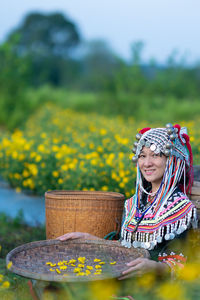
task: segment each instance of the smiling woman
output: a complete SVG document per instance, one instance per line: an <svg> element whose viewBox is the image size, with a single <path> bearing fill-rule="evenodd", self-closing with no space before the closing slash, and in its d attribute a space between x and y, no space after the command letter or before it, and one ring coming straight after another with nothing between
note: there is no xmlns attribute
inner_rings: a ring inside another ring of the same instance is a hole
<svg viewBox="0 0 200 300"><path fill-rule="evenodd" d="M197 229L197 222L196 209L192 202L188 199L187 195L190 191L193 181L193 165L192 152L188 136L185 129L177 125L166 124L166 128L144 128L136 136L138 141L134 143L134 149L135 155L132 160L137 163L137 169L136 192L131 198L125 201L123 221L121 231L121 244L126 247L143 248L149 251L151 259L145 258L139 258L129 262L126 269L122 274L121 279L153 270L160 274L170 269L173 273L177 268L182 267L187 258L182 254L186 236L192 227ZM96 238L85 233L67 233L58 239L62 240L80 238Z"/></svg>

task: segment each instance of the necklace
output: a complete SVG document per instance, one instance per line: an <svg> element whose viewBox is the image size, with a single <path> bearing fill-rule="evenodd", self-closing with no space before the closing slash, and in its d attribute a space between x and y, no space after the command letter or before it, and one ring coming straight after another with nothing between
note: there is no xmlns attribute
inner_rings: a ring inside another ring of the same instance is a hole
<svg viewBox="0 0 200 300"><path fill-rule="evenodd" d="M140 185L141 190L146 194L150 196L155 196L158 192L160 188L160 187L154 192L148 192L144 189L142 185Z"/></svg>

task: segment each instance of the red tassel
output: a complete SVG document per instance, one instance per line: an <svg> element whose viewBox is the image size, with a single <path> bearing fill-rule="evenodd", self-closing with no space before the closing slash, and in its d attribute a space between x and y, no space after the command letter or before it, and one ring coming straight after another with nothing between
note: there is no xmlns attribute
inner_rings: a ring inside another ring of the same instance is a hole
<svg viewBox="0 0 200 300"><path fill-rule="evenodd" d="M143 134L152 128L149 127L147 127L142 129L138 132L142 134Z"/></svg>
<svg viewBox="0 0 200 300"><path fill-rule="evenodd" d="M191 145L190 146L189 140L190 140L188 135L186 134L184 134L182 135L186 142L186 146L189 152L190 158L190 167L186 175L189 179L189 180L186 190L186 194L191 193L191 189L193 184L194 177L193 164L193 157Z"/></svg>

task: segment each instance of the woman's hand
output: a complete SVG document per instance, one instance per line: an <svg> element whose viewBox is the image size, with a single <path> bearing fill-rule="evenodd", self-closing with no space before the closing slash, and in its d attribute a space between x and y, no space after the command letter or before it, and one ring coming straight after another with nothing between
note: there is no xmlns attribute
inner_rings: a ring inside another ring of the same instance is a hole
<svg viewBox="0 0 200 300"><path fill-rule="evenodd" d="M71 239L97 239L99 238L88 233L78 232L70 232L72 233L67 233L63 235L56 238L58 240L63 241Z"/></svg>
<svg viewBox="0 0 200 300"><path fill-rule="evenodd" d="M138 258L126 264L128 268L128 269L122 272L122 276L117 279L121 280L132 277L133 276L140 276L145 273L148 272L154 271L160 273L162 273L166 271L168 267L166 264L154 261L147 258Z"/></svg>

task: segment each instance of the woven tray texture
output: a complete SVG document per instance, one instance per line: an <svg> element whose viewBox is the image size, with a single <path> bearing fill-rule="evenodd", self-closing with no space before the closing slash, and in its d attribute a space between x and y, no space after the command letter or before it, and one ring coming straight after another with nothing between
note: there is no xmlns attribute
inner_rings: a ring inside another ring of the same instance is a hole
<svg viewBox="0 0 200 300"><path fill-rule="evenodd" d="M6 258L6 263L12 262L12 265L9 270L19 275L30 278L40 280L47 281L66 282L102 280L112 278L119 277L126 268L125 264L130 261L139 257L149 257L148 251L143 249L137 249L133 248L129 249L122 246L119 242L113 241L109 241L100 239L96 240L87 240L80 239L76 240L70 240L62 242L58 240L48 240L28 243L18 247L9 252ZM82 272L86 272L87 266L92 266L91 274L87 275L77 276L78 273L74 273L74 269L78 266L78 257L84 257L86 258ZM64 261L68 261L71 259L76 259L74 266L68 265L66 270L61 270L59 275L56 270L51 272L50 269L59 269L58 262ZM106 263L101 265L102 271L100 274L94 275L96 268L94 267L100 263L93 260L97 258ZM46 262L50 262L57 265L53 267L46 264ZM111 265L110 262L117 262Z"/></svg>
<svg viewBox="0 0 200 300"><path fill-rule="evenodd" d="M87 232L102 238L111 232L116 231L120 228L125 196L122 194L114 192L92 191L82 191L57 190L53 191L49 191L45 193L46 226L46 239L53 239L66 233L78 231Z"/></svg>

